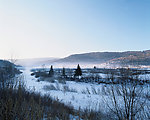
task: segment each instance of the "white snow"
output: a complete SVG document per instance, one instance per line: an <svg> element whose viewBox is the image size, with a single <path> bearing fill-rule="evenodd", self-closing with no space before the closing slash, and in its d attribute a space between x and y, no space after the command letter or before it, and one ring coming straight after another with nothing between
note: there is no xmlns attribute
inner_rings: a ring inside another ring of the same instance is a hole
<svg viewBox="0 0 150 120"><path fill-rule="evenodd" d="M98 94L93 94L92 89L95 89L97 92L101 90L102 86L102 85L91 84L87 83L79 83L71 81L67 81L66 84L55 83L51 83L46 81L43 81L37 82L37 79L33 76L31 76L30 68L26 68L23 73L24 77L24 81L26 86L28 90L38 92L44 95L44 94L49 95L56 99L60 99L59 100L67 105L71 105L72 106L76 109L86 109L98 110L99 108L100 103L102 103L102 96L101 96ZM49 85L54 85L55 87L59 85L60 89L61 90L46 90L42 88L45 86L51 86ZM74 89L78 91L76 92L68 92L63 90L63 86L68 86L70 89ZM87 88L88 89L90 93L89 94L85 93L87 92Z"/></svg>
<svg viewBox="0 0 150 120"><path fill-rule="evenodd" d="M105 87L105 85L103 84L95 84L76 82L70 81L66 81L66 84L57 83L52 83L45 81L43 81L37 82L37 79L33 76L29 75L31 74L30 69L32 68L26 68L23 73L24 77L24 79L27 89L30 91L40 92L43 95L50 95L52 98L57 99L61 102L65 103L66 105L70 105L74 107L74 108L78 110L79 108L82 109L90 109L98 111L99 109L104 112L106 112L107 108L106 110L107 105L102 103L104 103L104 100L108 100L108 97L109 96L101 94L103 93L102 91ZM45 85L46 86L48 86L52 85L56 88L60 87L59 88L58 90L47 90L43 89ZM67 87L71 90L77 90L75 91L66 91L64 90L64 86L69 86ZM118 98L119 99L120 99L119 95Z"/></svg>

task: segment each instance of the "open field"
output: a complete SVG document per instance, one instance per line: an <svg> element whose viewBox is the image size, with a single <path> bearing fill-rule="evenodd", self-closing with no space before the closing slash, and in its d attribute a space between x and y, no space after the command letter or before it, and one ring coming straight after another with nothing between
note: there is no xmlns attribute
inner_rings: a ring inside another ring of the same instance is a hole
<svg viewBox="0 0 150 120"><path fill-rule="evenodd" d="M23 73L25 83L28 90L31 91L40 92L43 96L44 94L49 95L53 98L58 100L63 103L64 103L69 106L73 106L75 108L73 109L79 110L79 109L83 110L87 109L97 111L101 111L104 113L102 114L110 113L111 111L109 108L110 106L113 107L113 105L111 105L111 95L109 90L113 87L114 89L121 88L121 84L116 84L112 85L112 84L99 83L93 82L95 83L89 82L87 83L83 82L69 81L65 81L65 83L60 83L55 77L53 82L49 82L48 80L44 81L38 81L39 78L35 78L34 76L31 76L31 68L27 68ZM140 93L144 96L141 98L145 100L145 105L148 106L150 105L150 101L149 96L150 85L148 84L145 84L141 85L137 85L137 88L141 88L142 85L142 93ZM115 95L118 101L118 104L122 105L121 104L123 100L123 96L117 94ZM149 74L143 74L138 77L144 80L145 78L149 80ZM106 75L102 73L101 74L100 73L101 79L106 77ZM85 77L86 76L85 73L88 74L87 71L89 71L84 69L85 72L83 73ZM145 108L148 113L149 108ZM146 98L146 96L148 92L148 96Z"/></svg>

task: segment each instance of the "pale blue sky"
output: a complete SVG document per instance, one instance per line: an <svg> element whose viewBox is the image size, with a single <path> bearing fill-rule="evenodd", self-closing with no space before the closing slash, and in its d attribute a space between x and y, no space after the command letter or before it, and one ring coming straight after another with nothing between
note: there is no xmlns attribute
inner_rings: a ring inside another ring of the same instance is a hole
<svg viewBox="0 0 150 120"><path fill-rule="evenodd" d="M9 58L10 54L14 54L17 58L53 57L64 57L76 53L94 52L109 51L118 51L139 50L143 50L150 49L150 0L0 0L0 58Z"/></svg>

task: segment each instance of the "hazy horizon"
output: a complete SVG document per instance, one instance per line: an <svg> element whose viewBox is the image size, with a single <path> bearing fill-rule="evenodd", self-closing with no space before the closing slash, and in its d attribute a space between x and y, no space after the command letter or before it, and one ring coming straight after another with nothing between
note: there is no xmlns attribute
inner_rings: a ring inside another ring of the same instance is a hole
<svg viewBox="0 0 150 120"><path fill-rule="evenodd" d="M15 1L9 0L6 1L0 0L0 59L8 59L12 56L19 59L32 58L45 58L49 57L60 58L66 57L72 54L76 54L94 52L115 52L134 51L138 51L149 50L150 38L150 6L150 1L146 0L134 0L130 1L122 0L93 0L95 1L87 0L78 0L74 1L64 0L43 0L28 0L24 1L16 0Z"/></svg>
<svg viewBox="0 0 150 120"><path fill-rule="evenodd" d="M65 56L59 57L48 56L44 57L33 57L19 58L14 55L16 54L9 54L11 55L6 58L0 58L1 59L7 59L5 60L10 59L11 59L12 56L12 59L21 59L19 60L28 59L42 59L43 58L48 59L52 58L53 59L59 59L63 58L68 57L71 55L83 54L90 53L104 52L128 52L141 51L145 51L150 50L150 49L146 49L144 50L133 50L119 51L95 51L87 52L73 53Z"/></svg>
<svg viewBox="0 0 150 120"><path fill-rule="evenodd" d="M127 52L131 51L129 52L134 52L134 50L128 50L130 51L99 51L89 52L85 52L81 53L83 52L79 53L69 54L69 55L61 57L52 57L54 56L46 57L42 57L28 58L19 58L23 60L24 59L42 59L43 58L48 59L52 58L50 59L60 59L71 56L72 55L82 54L91 53L104 52ZM150 50L150 49L146 49L148 50L135 50L136 51L145 51Z"/></svg>

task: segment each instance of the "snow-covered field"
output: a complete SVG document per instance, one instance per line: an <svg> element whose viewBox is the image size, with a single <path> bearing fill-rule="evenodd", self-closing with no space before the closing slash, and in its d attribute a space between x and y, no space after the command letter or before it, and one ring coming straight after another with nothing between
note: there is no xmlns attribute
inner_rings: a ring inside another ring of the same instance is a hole
<svg viewBox="0 0 150 120"><path fill-rule="evenodd" d="M23 73L25 85L26 85L27 89L31 91L32 90L36 92L40 92L42 95L46 94L51 96L56 99L60 99L58 100L60 101L66 104L66 105L70 105L74 107L76 109L80 109L78 108L85 109L90 109L97 110L99 109L99 105L102 101L102 96L99 95L100 92L102 88L102 85L91 84L87 83L79 83L71 81L67 81L66 84L62 84L57 82L56 83L52 83L45 81L43 81L37 82L37 79L33 76L30 75L30 68L26 68ZM44 86L49 86L51 85L56 86L54 87L58 89L56 90L46 90L45 91ZM64 86L65 88L67 86L70 90L71 91L64 90ZM93 92L96 90L97 93Z"/></svg>
<svg viewBox="0 0 150 120"><path fill-rule="evenodd" d="M105 88L105 84L96 84L76 82L70 81L66 81L66 84L62 84L57 82L57 80L55 83L51 83L46 81L40 81L39 83L35 77L30 75L31 74L30 70L32 69L30 68L26 68L23 72L24 81L28 90L32 91L39 92L43 95L49 95L55 99L59 100L59 101L64 103L67 105L72 106L76 109L90 109L98 111L99 110L104 112L108 112L106 110L107 105L103 102L106 102L103 100L107 100L108 102L108 96L102 93ZM119 97L118 95L118 99L120 99ZM109 86L108 84L107 86Z"/></svg>

